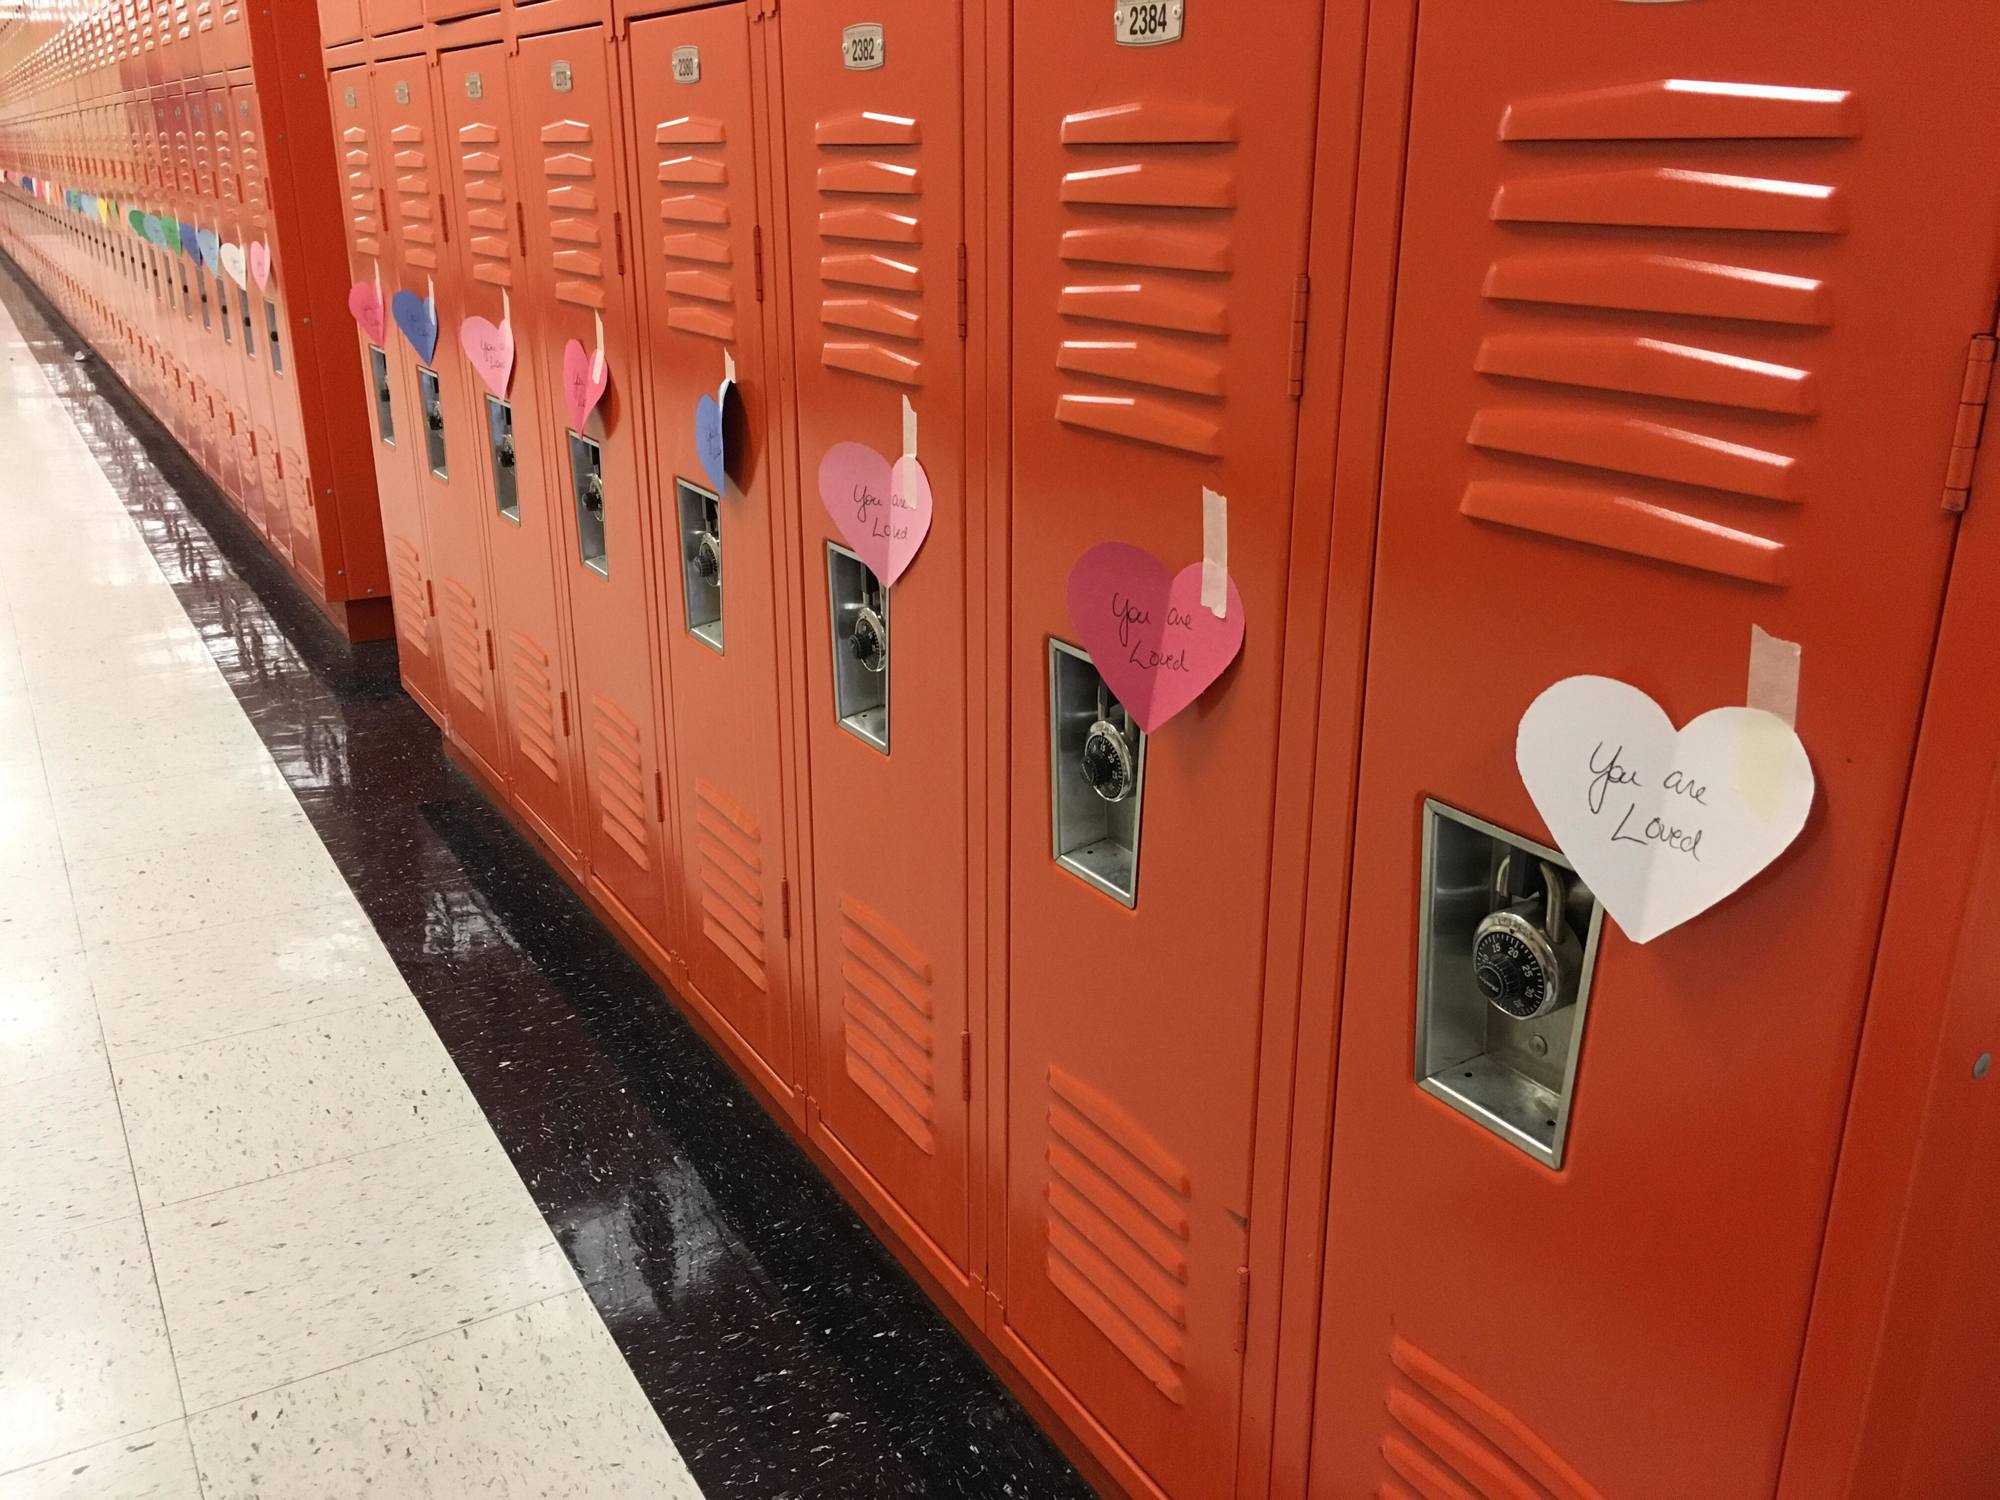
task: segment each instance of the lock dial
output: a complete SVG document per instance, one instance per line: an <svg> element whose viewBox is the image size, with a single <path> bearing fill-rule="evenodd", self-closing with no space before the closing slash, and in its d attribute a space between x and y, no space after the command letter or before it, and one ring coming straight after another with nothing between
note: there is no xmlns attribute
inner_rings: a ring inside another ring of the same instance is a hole
<svg viewBox="0 0 2000 1500"><path fill-rule="evenodd" d="M1539 928L1515 912L1494 913L1482 923L1473 948L1474 974L1481 990L1496 1007L1517 1018L1531 1018L1544 1013L1561 989L1561 967L1558 957Z"/></svg>
<svg viewBox="0 0 2000 1500"><path fill-rule="evenodd" d="M886 628L875 608L869 605L863 605L857 608L848 643L852 655L868 672L880 674L887 669L887 643Z"/></svg>
<svg viewBox="0 0 2000 1500"><path fill-rule="evenodd" d="M696 574L707 583L714 584L720 580L720 538L713 532L704 532L697 542L692 561Z"/></svg>
<svg viewBox="0 0 2000 1500"><path fill-rule="evenodd" d="M1097 796L1108 802L1121 802L1131 795L1135 782L1134 758L1128 741L1123 731L1109 720L1100 718L1091 726L1081 754L1081 772L1085 781Z"/></svg>

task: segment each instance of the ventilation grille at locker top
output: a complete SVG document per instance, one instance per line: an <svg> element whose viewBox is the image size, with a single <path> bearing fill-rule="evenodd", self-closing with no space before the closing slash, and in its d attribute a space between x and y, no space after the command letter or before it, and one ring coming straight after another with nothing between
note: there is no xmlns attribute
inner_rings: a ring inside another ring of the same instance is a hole
<svg viewBox="0 0 2000 1500"><path fill-rule="evenodd" d="M1826 269L1848 210L1839 187L1820 181L1831 141L1859 135L1858 105L1846 91L1670 80L1525 98L1508 106L1499 125L1512 165L1491 199L1490 213L1510 241L1487 268L1484 289L1501 325L1480 338L1474 367L1490 380L1490 402L1475 412L1467 439L1487 454L1460 500L1465 515L1770 586L1787 582L1786 515L1823 476L1804 473L1796 454L1820 405L1812 358L1834 316Z"/></svg>
<svg viewBox="0 0 2000 1500"><path fill-rule="evenodd" d="M764 894L764 867L760 824L747 808L709 781L696 778L696 840L703 935L737 967L758 991L766 990L766 918Z"/></svg>
<svg viewBox="0 0 2000 1500"><path fill-rule="evenodd" d="M923 270L917 256L923 241L921 130L916 118L858 109L816 121L815 138L819 150L816 180L820 195L822 364L912 387L922 386L924 345Z"/></svg>
<svg viewBox="0 0 2000 1500"><path fill-rule="evenodd" d="M242 205L248 225L260 236L268 231L268 205L256 108L246 91L233 102L238 143L237 163L242 185Z"/></svg>
<svg viewBox="0 0 2000 1500"><path fill-rule="evenodd" d="M378 188L368 130L360 123L359 104L352 110L342 109L346 121L340 130L349 219L355 249L362 254L378 258L381 253L380 237L384 227L378 213Z"/></svg>
<svg viewBox="0 0 2000 1500"><path fill-rule="evenodd" d="M1058 1067L1049 1068L1047 1270L1049 1280L1168 1400L1185 1403L1190 1181L1185 1166L1118 1105Z"/></svg>
<svg viewBox="0 0 2000 1500"><path fill-rule="evenodd" d="M840 903L842 926L843 1035L846 1074L923 1152L932 1153L935 1143L935 1040L932 961L903 932L867 905L843 894Z"/></svg>
<svg viewBox="0 0 2000 1500"><path fill-rule="evenodd" d="M1062 231L1058 251L1067 269L1057 305L1065 327L1055 359L1066 376L1055 416L1065 424L1205 456L1220 457L1233 250L1231 232L1236 190L1236 112L1224 106L1161 100L1124 104L1068 115L1060 128L1069 163L1060 185Z"/></svg>
<svg viewBox="0 0 2000 1500"><path fill-rule="evenodd" d="M539 137L546 150L543 163L550 238L554 246L555 296L562 301L599 311L606 307L604 250L606 209L600 202L598 182L598 147L589 122L565 118L544 124Z"/></svg>
<svg viewBox="0 0 2000 1500"><path fill-rule="evenodd" d="M473 121L460 126L457 131L466 239L466 251L472 279L489 285L510 288L513 280L511 235L514 228L506 198L499 126L489 121Z"/></svg>
<svg viewBox="0 0 2000 1500"><path fill-rule="evenodd" d="M399 113L390 116L388 134L395 173L397 214L404 262L428 273L435 272L439 264L439 232L436 190L430 174L433 168L424 127L418 120L402 117L405 112L417 110L427 97L421 77L411 82L408 96L414 103L394 106Z"/></svg>
<svg viewBox="0 0 2000 1500"><path fill-rule="evenodd" d="M735 197L740 197L750 181L749 171L733 161L723 121L686 114L656 125L653 141L660 149L655 175L659 186L660 249L665 261L661 284L667 296L666 324L683 332L734 342L737 328L730 234Z"/></svg>
<svg viewBox="0 0 2000 1500"><path fill-rule="evenodd" d="M1409 1342L1396 1337L1390 1349L1394 1373L1384 1401L1389 1419L1379 1449L1389 1475L1375 1493L1386 1500L1596 1500L1604 1498L1519 1418Z"/></svg>

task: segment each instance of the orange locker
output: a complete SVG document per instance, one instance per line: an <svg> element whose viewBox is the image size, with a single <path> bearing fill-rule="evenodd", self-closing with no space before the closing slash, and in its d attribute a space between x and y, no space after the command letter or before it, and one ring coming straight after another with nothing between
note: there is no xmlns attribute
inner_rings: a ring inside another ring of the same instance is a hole
<svg viewBox="0 0 2000 1500"><path fill-rule="evenodd" d="M573 861L580 851L577 825L580 767L572 725L573 671L559 588L564 529L557 507L563 496L550 448L553 404L533 361L520 353L539 343L540 298L529 289L530 265L522 238L522 139L513 114L504 43L444 53L438 79L447 134L442 145L466 265L456 306L494 326L509 323L515 352L510 384L498 394L471 380L467 387L477 413L471 425L481 485L478 506L490 569L492 626L499 663L508 792L545 840ZM442 331L440 360L463 361L457 326Z"/></svg>
<svg viewBox="0 0 2000 1500"><path fill-rule="evenodd" d="M403 278L385 222L388 186L396 174L392 149L378 119L370 68L358 65L329 73L334 131L341 160L349 266L353 284L379 288L381 342L357 322L357 344L373 414L374 451L401 677L407 689L438 722L444 723L444 680L429 602L431 577L416 476L417 452L422 446L421 422L404 361L394 351L399 337L389 320L390 301Z"/></svg>
<svg viewBox="0 0 2000 1500"><path fill-rule="evenodd" d="M907 0L871 7L803 0L780 17L798 453L807 763L809 767L816 996L811 1038L817 1135L888 1211L908 1216L910 1237L946 1284L971 1297L971 1223L967 627L968 543L981 518L969 505L965 458L964 230L962 7ZM903 574L887 587L863 558L868 523L850 508L845 530L822 503L820 463L836 443L862 443L888 464L901 455L907 401L935 505L928 535Z"/></svg>
<svg viewBox="0 0 2000 1500"><path fill-rule="evenodd" d="M364 35L362 0L318 0L318 10L322 43L329 47L358 40Z"/></svg>
<svg viewBox="0 0 2000 1500"><path fill-rule="evenodd" d="M365 17L368 35L379 37L410 30L424 24L425 0L365 0Z"/></svg>
<svg viewBox="0 0 2000 1500"><path fill-rule="evenodd" d="M386 233L398 274L383 286L389 312L391 356L415 396L415 423L409 442L425 539L433 638L438 646L445 714L451 735L494 782L503 777L482 533L479 443L475 442L469 373L454 336L464 303L463 263L445 216L445 149L440 143L427 60L416 58L377 63L371 73L387 217ZM405 312L422 317L432 346L428 351L412 343Z"/></svg>
<svg viewBox="0 0 2000 1500"><path fill-rule="evenodd" d="M743 4L729 4L634 23L628 37L633 178L638 185L633 253L642 269L655 509L678 804L680 901L687 920L678 942L689 991L775 1095L787 1098L800 1079L794 1054L797 1018L784 902L786 865L778 715L780 685L778 472L771 440L775 389L759 303L760 148L749 19ZM743 420L726 475L711 474L697 444L697 421L703 402L716 424L728 359Z"/></svg>
<svg viewBox="0 0 2000 1500"><path fill-rule="evenodd" d="M1293 8L1301 25L1217 26L1194 45L1122 45L1110 13L1030 3L1014 11L1015 55L1065 61L1014 73L1012 287L1012 801L1005 1054L1008 1059L1003 1342L1072 1413L1081 1408L1169 1495L1227 1494L1237 1436L1267 889L1278 808L1273 803L1296 419L1291 366L1304 275L1318 57L1311 9ZM1229 571L1243 598L1246 641L1228 674L1153 736L1142 737L1080 650L1065 598L1072 563L1098 542L1134 543L1175 571L1203 557L1204 488L1227 497Z"/></svg>
<svg viewBox="0 0 2000 1500"><path fill-rule="evenodd" d="M1366 125L1375 159L1401 163L1400 222L1363 220L1376 296L1393 296L1365 715L1362 728L1311 1463L1315 1498L1423 1490L1440 1458L1478 1493L1646 1498L1776 1494L1859 1034L1957 520L1938 500L1971 333L1991 331L2000 190L1959 154L1994 137L1980 94L1996 58L1987 6L1594 6L1535 0L1505 12L1462 3L1392 6L1380 19L1414 47L1385 46ZM1725 902L1641 947L1606 920L1583 983L1546 1027L1523 1033L1487 1019L1442 1050L1429 1042L1469 988L1468 924L1487 908L1491 865L1552 842L1514 764L1515 727L1538 692L1573 673L1631 682L1679 723L1743 699L1752 626L1801 646L1797 726L1819 784L1811 819L1784 857ZM1951 230L1911 235L1950 201Z"/></svg>
<svg viewBox="0 0 2000 1500"><path fill-rule="evenodd" d="M534 305L535 340L519 344L519 361L552 398L543 419L563 524L560 555L571 621L578 693L572 728L582 742L586 789L584 841L594 886L641 932L670 935L665 857L666 771L661 757L657 602L663 582L653 576L644 449L639 436L641 355L626 276L627 238L618 204L624 182L608 44L601 28L591 27L521 40L510 80L517 136L534 154L523 175L526 242L535 280L523 290ZM568 377L585 393L601 369L601 399L575 423Z"/></svg>
<svg viewBox="0 0 2000 1500"><path fill-rule="evenodd" d="M245 515L261 533L268 527L256 469L253 411L260 400L269 399L262 389L261 368L252 363L244 338L248 333L247 303L229 270L225 250L232 245L241 253L240 188L235 149L235 131L226 86L205 89L202 106L206 111L214 193L205 226L214 229L217 259L211 273L216 295L217 329L222 341L219 356L228 403L228 449L226 469L236 485L232 493Z"/></svg>

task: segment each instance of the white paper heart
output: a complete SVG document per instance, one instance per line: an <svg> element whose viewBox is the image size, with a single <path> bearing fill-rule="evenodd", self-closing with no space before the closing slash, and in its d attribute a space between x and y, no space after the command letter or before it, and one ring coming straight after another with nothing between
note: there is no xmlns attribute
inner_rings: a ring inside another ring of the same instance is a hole
<svg viewBox="0 0 2000 1500"><path fill-rule="evenodd" d="M1642 944L1685 922L1735 891L1777 858L1801 831L1814 797L1815 779L1807 754L1792 727L1767 711L1737 706L1709 710L1678 730L1650 696L1620 680L1579 675L1557 682L1539 695L1520 721L1515 757L1522 779L1556 844L1630 939Z"/></svg>

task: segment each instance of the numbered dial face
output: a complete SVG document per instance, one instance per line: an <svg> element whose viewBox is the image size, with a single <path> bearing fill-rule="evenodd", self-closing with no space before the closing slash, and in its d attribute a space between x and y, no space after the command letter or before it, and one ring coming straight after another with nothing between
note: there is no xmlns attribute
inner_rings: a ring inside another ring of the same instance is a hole
<svg viewBox="0 0 2000 1500"><path fill-rule="evenodd" d="M1115 726L1101 722L1093 727L1085 743L1081 759L1082 774L1086 782L1099 797L1108 802L1123 801L1131 792L1134 780L1132 757L1124 737Z"/></svg>
<svg viewBox="0 0 2000 1500"><path fill-rule="evenodd" d="M885 669L887 648L886 633L879 616L872 608L863 607L857 614L849 643L851 652L859 663L870 672L879 673Z"/></svg>
<svg viewBox="0 0 2000 1500"><path fill-rule="evenodd" d="M1475 976L1482 991L1495 1006L1518 1018L1534 1017L1550 1007L1558 986L1558 976L1554 973L1543 945L1531 934L1524 934L1513 924L1490 923L1483 926L1474 943Z"/></svg>

